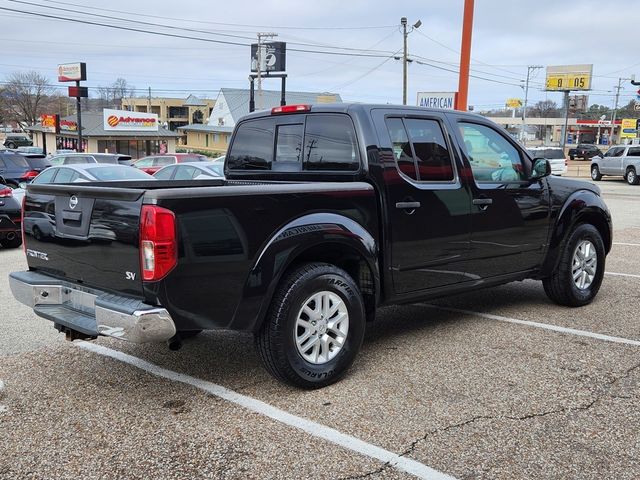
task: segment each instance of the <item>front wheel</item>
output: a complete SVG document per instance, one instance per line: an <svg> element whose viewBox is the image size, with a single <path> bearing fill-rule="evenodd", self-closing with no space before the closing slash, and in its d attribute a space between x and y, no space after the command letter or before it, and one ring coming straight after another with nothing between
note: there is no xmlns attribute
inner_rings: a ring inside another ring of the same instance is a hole
<svg viewBox="0 0 640 480"><path fill-rule="evenodd" d="M629 185L637 185L640 183L640 179L639 179L635 170L633 167L632 167L627 170L627 171L625 176L626 180Z"/></svg>
<svg viewBox="0 0 640 480"><path fill-rule="evenodd" d="M592 224L579 224L570 234L561 247L560 259L557 267L551 275L543 280L544 289L548 297L557 304L574 307L588 305L595 297L600 288L604 274L605 264L605 250L603 241L599 232Z"/></svg>
<svg viewBox="0 0 640 480"><path fill-rule="evenodd" d="M337 381L344 375L353 362L362 344L365 327L365 312L361 293L353 280L345 271L332 265L321 263L311 263L298 267L286 275L275 293L267 318L256 336L256 347L266 369L276 378L292 385L308 389L324 387Z"/></svg>
<svg viewBox="0 0 640 480"><path fill-rule="evenodd" d="M16 147L16 145L14 143L10 142L6 144L6 147L9 149L15 149Z"/></svg>
<svg viewBox="0 0 640 480"><path fill-rule="evenodd" d="M600 181L602 179L602 175L599 170L599 168L597 165L593 165L591 168L591 176L592 180L596 181Z"/></svg>

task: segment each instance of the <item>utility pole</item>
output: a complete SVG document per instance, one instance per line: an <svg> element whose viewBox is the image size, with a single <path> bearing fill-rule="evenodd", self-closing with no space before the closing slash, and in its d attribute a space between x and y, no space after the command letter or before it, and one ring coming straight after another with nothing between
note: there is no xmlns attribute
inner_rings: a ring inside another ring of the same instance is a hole
<svg viewBox="0 0 640 480"><path fill-rule="evenodd" d="M625 78L619 78L617 86L614 87L616 90L614 108L612 118L611 137L609 141L611 145L613 142L613 137L615 129L615 125L617 113L619 99L620 91L623 88L622 85L623 80L629 80Z"/></svg>
<svg viewBox="0 0 640 480"><path fill-rule="evenodd" d="M148 90L148 98L147 113L151 113L151 88L149 85Z"/></svg>
<svg viewBox="0 0 640 480"><path fill-rule="evenodd" d="M262 77L261 79L263 57L262 52L262 40L266 38L273 38L279 35L276 33L262 33L258 32L257 35L258 42L257 49L257 79L258 101L258 108L260 111L263 107L262 96Z"/></svg>
<svg viewBox="0 0 640 480"><path fill-rule="evenodd" d="M524 89L525 91L525 95L524 102L522 110L522 118L521 139L522 143L526 146L526 126L525 126L527 106L528 102L528 94L530 78L532 72L535 72L535 70L544 68L543 66L537 65L531 65L527 67L527 74L526 81Z"/></svg>
<svg viewBox="0 0 640 480"><path fill-rule="evenodd" d="M419 28L422 24L421 20L419 20L412 25L410 30L407 30L407 18L402 16L401 20L401 24L403 31L403 105L407 104L408 76L408 41L407 43L408 36L413 30Z"/></svg>

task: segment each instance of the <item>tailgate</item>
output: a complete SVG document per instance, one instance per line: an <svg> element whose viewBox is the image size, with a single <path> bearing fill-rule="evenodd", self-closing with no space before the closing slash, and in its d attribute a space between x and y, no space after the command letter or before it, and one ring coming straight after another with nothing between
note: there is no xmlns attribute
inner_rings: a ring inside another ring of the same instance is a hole
<svg viewBox="0 0 640 480"><path fill-rule="evenodd" d="M142 297L142 280L140 272L139 241L140 212L144 193L144 189L65 185L29 185L26 192L24 218L25 246L29 268L41 271L72 282L90 287Z"/></svg>

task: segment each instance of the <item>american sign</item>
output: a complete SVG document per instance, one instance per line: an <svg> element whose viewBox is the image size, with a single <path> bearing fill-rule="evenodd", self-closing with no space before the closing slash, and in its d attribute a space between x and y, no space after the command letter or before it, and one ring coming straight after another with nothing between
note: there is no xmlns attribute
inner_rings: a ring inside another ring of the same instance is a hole
<svg viewBox="0 0 640 480"><path fill-rule="evenodd" d="M417 92L417 106L421 107L443 109L454 109L455 107L457 92Z"/></svg>

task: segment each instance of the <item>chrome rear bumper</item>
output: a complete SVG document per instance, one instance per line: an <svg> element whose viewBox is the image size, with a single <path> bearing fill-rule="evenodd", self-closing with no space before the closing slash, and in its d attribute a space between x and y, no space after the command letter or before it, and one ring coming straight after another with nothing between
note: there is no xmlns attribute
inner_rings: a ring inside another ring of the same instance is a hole
<svg viewBox="0 0 640 480"><path fill-rule="evenodd" d="M66 328L91 336L103 335L138 343L166 341L176 335L176 327L167 309L146 304L137 300L108 293L100 290L82 287L41 273L30 271L12 272L9 276L10 287L14 297L20 302L32 308L36 314Z"/></svg>

